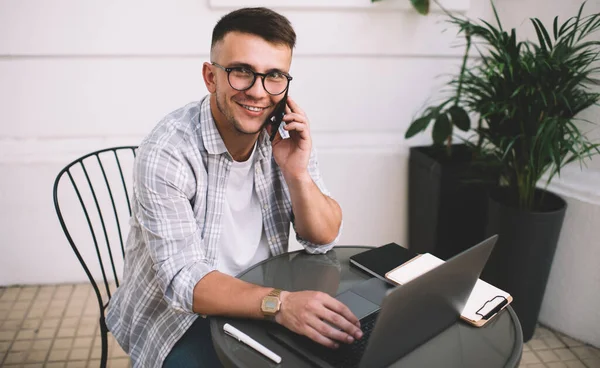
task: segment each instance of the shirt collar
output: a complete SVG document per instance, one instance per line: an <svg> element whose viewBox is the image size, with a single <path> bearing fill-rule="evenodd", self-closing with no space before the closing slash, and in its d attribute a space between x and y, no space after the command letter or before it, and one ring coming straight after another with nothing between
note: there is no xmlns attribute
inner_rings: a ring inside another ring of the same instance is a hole
<svg viewBox="0 0 600 368"><path fill-rule="evenodd" d="M204 146L209 154L222 154L228 152L221 136L218 130L210 108L210 95L207 95L201 102L200 122ZM271 156L272 147L267 133L264 129L259 135L257 142L257 152L258 154L257 161Z"/></svg>

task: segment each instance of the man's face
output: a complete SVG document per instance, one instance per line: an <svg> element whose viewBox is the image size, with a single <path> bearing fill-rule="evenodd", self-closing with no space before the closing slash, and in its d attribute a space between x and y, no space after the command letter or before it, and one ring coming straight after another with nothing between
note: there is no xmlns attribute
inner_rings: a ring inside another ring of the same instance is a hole
<svg viewBox="0 0 600 368"><path fill-rule="evenodd" d="M212 110L216 120L220 123L222 127L227 129L232 128L238 133L252 135L260 132L267 118L273 111L276 104L283 98L284 93L274 96L266 92L263 86L261 77L257 76L255 83L250 89L243 91L237 91L230 86L227 76L227 72L215 66L211 67L216 76L214 80L216 92L217 111ZM292 54L291 49L285 45L276 45L268 42L258 36L236 32L230 32L212 49L213 61L225 67L232 67L243 66L259 73L266 73L274 71L289 72ZM225 128L223 124L228 124Z"/></svg>

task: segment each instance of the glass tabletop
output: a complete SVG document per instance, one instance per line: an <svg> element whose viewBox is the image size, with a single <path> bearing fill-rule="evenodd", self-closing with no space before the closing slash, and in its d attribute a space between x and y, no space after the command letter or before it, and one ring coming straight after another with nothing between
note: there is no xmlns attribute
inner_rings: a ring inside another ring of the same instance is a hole
<svg viewBox="0 0 600 368"><path fill-rule="evenodd" d="M438 335L398 360L392 367L517 367L521 357L523 344L520 323L510 306L480 329L459 321ZM289 291L318 290L334 296L371 277L370 275L350 265L349 257L369 248L361 246L339 246L324 255L311 255L302 250L277 256L253 266L239 274L238 278L255 284L278 288ZM280 345L268 335L267 330L272 327L273 322L221 317L212 317L211 322L211 332L216 351L225 366L248 367L310 367L311 364L284 346ZM282 363L276 364L223 332L224 323L230 323L282 357ZM406 331L406 337L411 331Z"/></svg>

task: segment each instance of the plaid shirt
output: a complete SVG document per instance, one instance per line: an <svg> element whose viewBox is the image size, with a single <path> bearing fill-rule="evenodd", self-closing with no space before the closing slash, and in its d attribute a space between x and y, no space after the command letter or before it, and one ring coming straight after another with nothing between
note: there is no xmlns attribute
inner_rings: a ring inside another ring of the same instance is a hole
<svg viewBox="0 0 600 368"><path fill-rule="evenodd" d="M199 315L192 312L193 290L197 282L218 266L218 248L227 180L232 160L216 127L210 108L210 99L207 95L201 102L190 103L166 116L144 140L139 147L134 165L133 192L133 213L130 223L131 227L127 243L123 280L109 303L106 320L109 329L123 349L130 355L134 367L160 367L174 345L183 335ZM262 209L263 224L272 256L287 252L290 229L293 218L290 194L282 173L272 156L272 150L268 135L263 131L259 137L256 150L255 187ZM312 151L308 167L309 173L323 194L329 195L320 176L316 156ZM333 247L337 240L327 245L317 245L296 237L309 253L325 253Z"/></svg>

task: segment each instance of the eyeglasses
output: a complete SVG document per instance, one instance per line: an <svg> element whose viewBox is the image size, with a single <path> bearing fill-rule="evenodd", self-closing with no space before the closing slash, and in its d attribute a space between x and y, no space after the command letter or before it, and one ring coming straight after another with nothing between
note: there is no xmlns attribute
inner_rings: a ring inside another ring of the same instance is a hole
<svg viewBox="0 0 600 368"><path fill-rule="evenodd" d="M290 82L293 78L285 72L275 71L267 73L258 73L246 67L232 67L226 68L212 61L211 64L227 72L228 76L228 82L232 88L238 91L244 91L250 89L255 83L257 76L262 77L262 84L265 91L271 95L278 95L284 92L288 87Z"/></svg>

